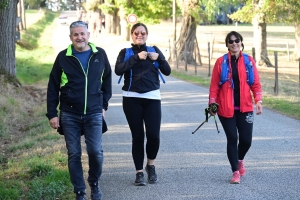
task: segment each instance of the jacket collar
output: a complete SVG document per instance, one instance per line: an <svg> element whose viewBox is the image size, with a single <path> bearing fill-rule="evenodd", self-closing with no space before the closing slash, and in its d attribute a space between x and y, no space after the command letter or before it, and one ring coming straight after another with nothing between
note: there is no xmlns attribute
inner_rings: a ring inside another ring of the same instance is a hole
<svg viewBox="0 0 300 200"><path fill-rule="evenodd" d="M132 43L131 45L133 49L145 49L146 47L146 43L145 43L142 45L137 45Z"/></svg>
<svg viewBox="0 0 300 200"><path fill-rule="evenodd" d="M93 53L97 53L98 51L95 45L96 44L94 44L90 42L88 42L89 47L90 46ZM66 56L72 56L72 44L70 44L67 49Z"/></svg>

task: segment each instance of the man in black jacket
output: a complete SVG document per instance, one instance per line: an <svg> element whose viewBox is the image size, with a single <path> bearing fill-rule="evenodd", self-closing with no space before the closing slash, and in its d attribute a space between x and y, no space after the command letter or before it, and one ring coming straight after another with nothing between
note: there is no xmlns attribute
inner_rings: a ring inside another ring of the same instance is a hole
<svg viewBox="0 0 300 200"><path fill-rule="evenodd" d="M105 51L101 48L97 47L92 43L88 42L90 36L86 22L77 21L70 24L70 37L72 44L66 49L59 53L54 63L49 79L47 95L47 116L50 122L50 126L55 129L62 129L65 139L68 152L68 164L71 181L74 187L74 191L76 194L76 200L82 200L86 199L85 192L86 188L84 180L81 159L82 150L81 149L81 134L84 134L89 161L88 182L91 188L91 199L98 200L102 198L102 193L98 184L102 171L103 160L102 139L102 120L108 107L108 102L112 95L111 82L111 68ZM60 117L58 117L57 105L60 110Z"/></svg>

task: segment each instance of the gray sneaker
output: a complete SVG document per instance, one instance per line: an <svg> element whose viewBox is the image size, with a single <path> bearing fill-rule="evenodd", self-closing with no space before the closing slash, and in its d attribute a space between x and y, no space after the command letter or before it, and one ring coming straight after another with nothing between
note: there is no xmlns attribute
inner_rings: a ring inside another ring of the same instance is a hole
<svg viewBox="0 0 300 200"><path fill-rule="evenodd" d="M148 182L151 184L157 183L158 181L157 175L155 171L155 166L153 165L146 165L145 169L148 175Z"/></svg>
<svg viewBox="0 0 300 200"><path fill-rule="evenodd" d="M143 172L138 172L136 175L136 179L134 184L136 185L134 186L145 186L146 184L144 181L144 176Z"/></svg>

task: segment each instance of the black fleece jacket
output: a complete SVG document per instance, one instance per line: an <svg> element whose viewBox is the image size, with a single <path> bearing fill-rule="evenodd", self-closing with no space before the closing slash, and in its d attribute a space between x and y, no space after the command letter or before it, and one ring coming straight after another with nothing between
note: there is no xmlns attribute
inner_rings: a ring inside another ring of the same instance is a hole
<svg viewBox="0 0 300 200"><path fill-rule="evenodd" d="M115 67L115 71L116 75L120 76L124 74L124 85L121 90L128 91L130 83L130 69L132 69L132 80L131 84L130 91L141 93L145 93L151 91L156 90L160 88L160 82L159 78L158 69L154 66L153 61L148 58L145 60L140 60L137 54L143 51L147 51L146 44L140 46L132 44L132 49L134 53L128 60L124 62L125 54L126 50L125 48L121 50L118 56ZM157 59L161 73L167 76L170 75L171 71L170 65L169 65L161 51L155 46L153 46L155 50L159 55Z"/></svg>
<svg viewBox="0 0 300 200"><path fill-rule="evenodd" d="M76 57L72 55L72 44L66 49L60 52L56 58L49 78L47 94L47 116L49 120L58 116L57 106L59 105L60 110L82 115L86 114L101 113L103 109L107 110L108 106L108 102L112 95L111 80L111 68L105 51L101 48L97 47L93 44L89 43L92 51L88 63L87 73L85 72L80 62Z"/></svg>

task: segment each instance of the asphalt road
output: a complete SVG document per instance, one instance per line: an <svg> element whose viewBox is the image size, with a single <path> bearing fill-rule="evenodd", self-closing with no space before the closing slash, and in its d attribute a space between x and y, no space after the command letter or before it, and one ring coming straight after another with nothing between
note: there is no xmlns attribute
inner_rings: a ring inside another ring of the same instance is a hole
<svg viewBox="0 0 300 200"><path fill-rule="evenodd" d="M109 130L103 136L104 161L103 172L100 182L101 189L103 193L103 200L213 200L217 199L274 200L295 200L300 199L300 121L284 116L264 107L262 115L254 117L254 129L252 146L245 159L247 173L241 180L241 184L236 185L228 184L232 174L226 153L226 137L217 117L220 132L218 135L213 117L194 134L191 132L205 119L204 110L207 106L208 94L208 89L170 77L165 77L166 84L161 83L162 107L161 144L155 165L160 183L139 187L133 185L135 178L135 170L131 155L131 136L122 107L122 85L117 84L118 78L113 72L113 95L110 101L106 117ZM109 57L113 69L118 54L121 48L130 47L130 42L122 42L119 36L102 34L95 38L91 38L97 45L105 49ZM58 26L53 35L53 44L56 51L66 48L69 43L67 26Z"/></svg>

